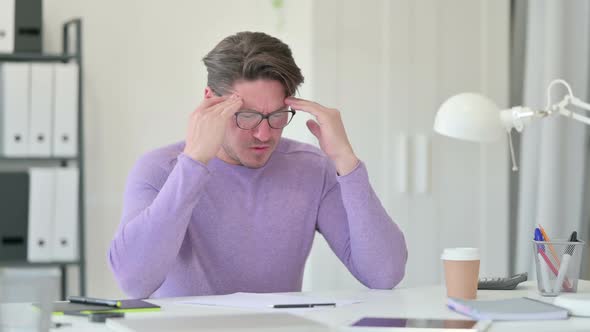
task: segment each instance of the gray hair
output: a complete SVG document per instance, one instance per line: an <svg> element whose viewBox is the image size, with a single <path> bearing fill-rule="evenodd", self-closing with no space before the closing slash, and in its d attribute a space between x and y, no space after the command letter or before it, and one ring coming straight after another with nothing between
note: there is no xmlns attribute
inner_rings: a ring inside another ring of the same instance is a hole
<svg viewBox="0 0 590 332"><path fill-rule="evenodd" d="M229 93L235 81L243 79L249 81L260 79L267 79L279 81L283 85L286 96L293 96L304 79L300 69L295 63L289 46L278 39L261 32L241 32L225 38L220 42L203 58L208 74L208 85L216 94L221 95Z"/></svg>

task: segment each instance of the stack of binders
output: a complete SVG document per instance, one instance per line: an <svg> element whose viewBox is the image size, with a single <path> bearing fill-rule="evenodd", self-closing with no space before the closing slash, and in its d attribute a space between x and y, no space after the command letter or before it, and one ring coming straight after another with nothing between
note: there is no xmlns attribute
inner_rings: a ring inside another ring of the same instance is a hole
<svg viewBox="0 0 590 332"><path fill-rule="evenodd" d="M31 168L29 172L30 180L29 199L28 236L27 259L30 262L72 262L78 260L78 184L79 176L77 168Z"/></svg>
<svg viewBox="0 0 590 332"><path fill-rule="evenodd" d="M78 260L78 191L79 171L76 167L60 168L32 168L25 172L0 172L0 210L2 214L0 221L0 261L56 262L74 262Z"/></svg>
<svg viewBox="0 0 590 332"><path fill-rule="evenodd" d="M0 156L7 157L58 157L70 158L77 156L78 90L78 65L74 63L25 63L11 62L9 63L0 63Z"/></svg>

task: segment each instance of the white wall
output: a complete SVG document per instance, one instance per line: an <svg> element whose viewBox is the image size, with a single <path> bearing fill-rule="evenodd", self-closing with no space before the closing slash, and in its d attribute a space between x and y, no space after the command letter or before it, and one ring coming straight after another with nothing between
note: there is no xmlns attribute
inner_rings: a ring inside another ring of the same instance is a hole
<svg viewBox="0 0 590 332"><path fill-rule="evenodd" d="M441 245L464 244L457 241L471 236L480 237L482 216L488 212L478 206L484 198L478 195L466 213L461 212L463 202L454 201L451 194L442 203L427 195L397 196L397 184L394 171L399 165L395 150L397 137L386 131L388 123L369 120L366 115L403 110L391 124L398 132L405 128L430 136L435 106L452 93L469 89L487 92L500 103L505 100L507 90L503 90L506 59L500 57L500 68L495 68L495 58L485 58L485 44L476 44L480 37L498 38L507 28L507 17L484 8L490 1L339 1L285 0L283 9L272 8L273 0L172 1L45 0L44 10L46 51L58 51L61 44L61 22L73 17L82 17L84 26L86 177L86 238L88 294L115 298L121 294L107 265L107 250L120 218L123 188L128 171L139 155L150 149L183 139L187 117L201 99L207 75L200 59L223 37L241 30L264 31L280 38L292 47L297 62L307 78L300 95L341 110L355 149L368 164L372 181L386 208L407 232L410 243L410 276L420 276L424 260L435 265ZM433 156L452 177L432 181L433 190L440 194L455 185L454 181L463 177L466 165L475 165L477 173L460 181L460 188L472 186L502 191L505 172L486 169L487 162L498 156L505 159L503 146L485 148L443 139L433 146ZM304 289L358 287L320 238L314 245L312 260L304 281ZM453 237L454 229L435 224L440 213L446 218L461 217L463 221L475 216L478 223ZM310 142L314 141L304 125L305 118L299 114L284 134ZM498 32L484 33L487 14L490 21L500 18ZM439 266L429 266L426 270L436 272L419 281L440 280ZM473 16L463 26L456 20L463 18L465 5ZM437 40L433 32L440 26L448 27L443 39ZM427 213L411 217L408 211L419 211L421 206L428 207ZM457 76L458 80L441 81L433 72L449 77ZM432 225L433 231L420 235L424 225ZM466 151L472 163L465 164L460 161ZM422 246L422 241L437 240L434 246ZM462 30L470 24L477 27L475 31ZM502 211L493 211L503 224ZM434 17L441 20L435 26L429 19ZM492 40L492 44L500 46L502 41ZM461 69L461 60L470 65ZM464 44L464 37L469 39L469 47ZM507 48L496 50L501 55ZM410 128L412 120L419 124ZM495 225L495 219L485 226Z"/></svg>
<svg viewBox="0 0 590 332"><path fill-rule="evenodd" d="M482 249L481 274L501 276L508 273L508 166L506 141L485 145L464 142L434 134L432 128L436 111L441 103L452 95L466 91L487 94L501 106L508 106L509 0L347 0L314 1L313 11L315 27L313 50L314 98L339 108L355 151L366 164L374 188L391 217L403 230L408 244L409 258L405 278L400 286L414 286L442 282L441 249L453 246L473 246ZM324 241L318 236L309 263L312 273L308 278L307 286L313 289L362 287L333 256ZM419 154L421 142L425 142L425 154Z"/></svg>
<svg viewBox="0 0 590 332"><path fill-rule="evenodd" d="M274 9L270 0L179 1L44 0L44 42L46 51L59 51L61 46L61 23L68 19L80 16L83 21L84 83L86 183L86 240L88 293L95 296L116 297L122 294L118 288L107 264L107 250L120 218L124 185L128 172L139 155L146 151L184 138L187 117L202 98L206 83L206 72L201 59L221 39L236 32L246 30L263 31L278 37L291 46L298 64L306 75L309 71L310 62L309 39L311 34L310 13L312 0L285 1L284 9ZM287 134L305 137L307 129L301 126ZM300 92L305 97L306 83Z"/></svg>

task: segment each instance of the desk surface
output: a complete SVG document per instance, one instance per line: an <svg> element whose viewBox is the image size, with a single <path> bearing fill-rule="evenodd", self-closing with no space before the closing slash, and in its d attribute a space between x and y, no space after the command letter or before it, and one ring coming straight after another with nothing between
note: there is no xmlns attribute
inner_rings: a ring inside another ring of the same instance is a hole
<svg viewBox="0 0 590 332"><path fill-rule="evenodd" d="M360 318L368 316L449 319L465 319L465 317L453 312L446 307L446 294L443 286L426 286L428 287L408 288L389 290L337 291L305 293L300 294L305 295L327 297L337 299L361 299L361 303L332 308L325 308L290 312L325 324L335 328L346 327ZM186 300L191 298L167 298L150 300L150 301L163 307L161 312L127 314L126 319L139 319L143 317L189 315L199 316L212 315L243 314L257 312L252 310L216 307L196 306L177 303L182 300ZM535 322L528 321L512 322L494 322L488 331L524 331L533 330L537 332L548 331L590 331L590 318L571 317L567 320ZM516 290L508 291L478 291L478 299L485 300L500 299L526 296L540 298L536 291L536 282L529 281L520 285ZM61 316L54 316L53 321L70 323L73 325L51 330L64 332L77 331L110 331L104 324L90 323L85 317ZM30 317L31 306L27 304L3 304L1 307L4 314L3 318L9 317L13 319L17 318ZM590 281L580 281L578 292L590 292Z"/></svg>

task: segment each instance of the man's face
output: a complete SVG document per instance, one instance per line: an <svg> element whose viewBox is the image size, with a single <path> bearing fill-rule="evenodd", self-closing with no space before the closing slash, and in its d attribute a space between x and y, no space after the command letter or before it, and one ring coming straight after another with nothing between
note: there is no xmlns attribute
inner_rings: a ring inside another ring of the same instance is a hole
<svg viewBox="0 0 590 332"><path fill-rule="evenodd" d="M242 165L251 168L258 168L265 165L278 143L282 133L282 129L272 129L265 118L256 128L249 130L242 129L237 126L235 116L232 116L226 131L224 141L220 150L217 155L218 158L230 164ZM286 96L282 85L279 81L258 79L254 81L237 81L233 86L234 91L242 98L243 102L242 110L256 111L265 114L271 113L285 107L284 100Z"/></svg>

